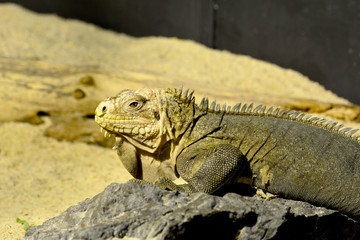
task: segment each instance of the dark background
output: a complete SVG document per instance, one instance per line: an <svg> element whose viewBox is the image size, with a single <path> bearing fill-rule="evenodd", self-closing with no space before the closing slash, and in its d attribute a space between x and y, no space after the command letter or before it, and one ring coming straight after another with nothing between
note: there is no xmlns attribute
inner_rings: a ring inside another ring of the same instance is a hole
<svg viewBox="0 0 360 240"><path fill-rule="evenodd" d="M22 0L6 1L0 0L0 2L13 2L40 13L53 13L66 18L75 18L98 25L102 27L135 36L146 36L153 35L168 36L194 40L210 47L247 55L274 63L286 68L292 68L302 73L311 79L318 82L339 95L359 105L360 103L360 1L352 0L225 0Z"/></svg>

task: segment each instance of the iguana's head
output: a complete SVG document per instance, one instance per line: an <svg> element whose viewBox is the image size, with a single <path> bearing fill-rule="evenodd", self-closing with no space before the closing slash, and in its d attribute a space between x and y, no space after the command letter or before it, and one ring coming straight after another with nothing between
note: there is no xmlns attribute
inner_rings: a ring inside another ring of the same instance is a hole
<svg viewBox="0 0 360 240"><path fill-rule="evenodd" d="M164 142L175 138L185 131L186 128L192 120L193 108L193 97L187 94L182 95L180 91L169 89L152 89L144 88L136 91L132 90L124 90L115 96L107 98L98 105L95 112L95 119L101 128L105 136L109 135L113 135L127 139L132 144L136 147L152 153L156 151Z"/></svg>

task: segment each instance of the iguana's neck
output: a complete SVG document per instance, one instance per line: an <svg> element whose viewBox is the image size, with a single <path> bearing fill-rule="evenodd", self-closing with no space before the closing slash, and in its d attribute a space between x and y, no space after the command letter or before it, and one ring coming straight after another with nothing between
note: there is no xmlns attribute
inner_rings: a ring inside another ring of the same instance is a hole
<svg viewBox="0 0 360 240"><path fill-rule="evenodd" d="M196 142L197 141L204 138L210 134L216 131L221 127L221 123L224 116L226 112L222 112L216 113L207 111L206 109L202 109L195 105L194 108L192 120L185 132L183 133L182 138L184 138L182 142L182 147L185 147Z"/></svg>
<svg viewBox="0 0 360 240"><path fill-rule="evenodd" d="M189 98L187 94L184 96L178 93L171 89L165 89L160 96L161 108L162 115L163 113L162 119L164 119L163 125L166 130L168 140L177 141L179 137L181 137L188 128L193 121L195 110L195 104L193 98Z"/></svg>

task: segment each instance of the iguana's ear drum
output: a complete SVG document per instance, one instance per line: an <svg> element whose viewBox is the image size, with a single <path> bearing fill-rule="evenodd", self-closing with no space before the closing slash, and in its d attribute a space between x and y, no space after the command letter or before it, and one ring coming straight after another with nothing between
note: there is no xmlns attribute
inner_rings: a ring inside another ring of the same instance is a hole
<svg viewBox="0 0 360 240"><path fill-rule="evenodd" d="M158 112L154 112L154 116L157 121L161 120L160 119L160 116Z"/></svg>

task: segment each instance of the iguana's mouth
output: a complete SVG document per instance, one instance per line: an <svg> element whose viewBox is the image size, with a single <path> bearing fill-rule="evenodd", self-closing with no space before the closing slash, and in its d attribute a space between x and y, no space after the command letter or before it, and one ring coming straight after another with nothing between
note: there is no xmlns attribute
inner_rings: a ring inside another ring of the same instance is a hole
<svg viewBox="0 0 360 240"><path fill-rule="evenodd" d="M103 134L105 138L109 138L113 136L115 137L119 137L114 133L112 133L106 130L105 128L101 127L100 126L100 130L102 134Z"/></svg>
<svg viewBox="0 0 360 240"><path fill-rule="evenodd" d="M108 138L113 136L115 137L119 137L124 134L134 135L138 135L140 134L145 136L147 134L151 133L151 129L147 127L143 128L133 127L135 128L128 128L118 129L121 130L116 132L110 131L109 131L105 128L100 126L100 130L102 134L103 132L104 137Z"/></svg>
<svg viewBox="0 0 360 240"><path fill-rule="evenodd" d="M107 117L101 117L95 116L95 121L100 125L100 130L104 135L104 137L110 137L112 136L119 137L122 135L135 136L139 136L147 138L147 137L154 136L158 134L158 130L157 126L153 123L147 124L144 123L140 124L133 118L125 118L123 119Z"/></svg>
<svg viewBox="0 0 360 240"><path fill-rule="evenodd" d="M117 143L114 147L113 149L117 149L117 144L119 144L120 140L121 139L125 139L132 144L146 151L153 152L154 149L151 144L149 146L146 139L150 138L151 139L151 134L158 134L158 129L154 127L155 128L144 127L140 128L138 127L130 128L126 128L115 131L117 132L107 130L107 129L103 127L99 123L100 127L100 130L104 135L105 138L109 138L113 136L115 137ZM109 126L105 124L105 127L109 127ZM150 144L151 142L152 140L150 140ZM135 135L132 134L137 134Z"/></svg>

